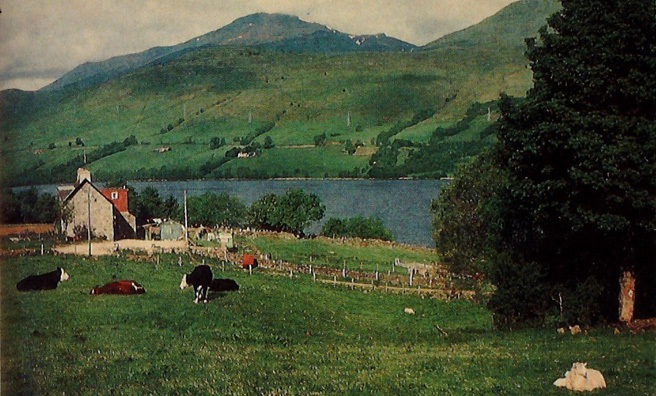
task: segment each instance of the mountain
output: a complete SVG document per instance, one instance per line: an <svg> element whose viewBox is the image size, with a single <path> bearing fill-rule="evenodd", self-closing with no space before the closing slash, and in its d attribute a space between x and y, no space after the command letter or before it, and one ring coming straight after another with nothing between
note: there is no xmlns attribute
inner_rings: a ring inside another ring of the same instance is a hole
<svg viewBox="0 0 656 396"><path fill-rule="evenodd" d="M372 35L351 35L332 30L326 31L320 30L313 33L299 37L263 44L259 47L275 50L302 53L341 53L362 51L375 52L402 51L411 51L417 48L416 46L400 40L382 34Z"/></svg>
<svg viewBox="0 0 656 396"><path fill-rule="evenodd" d="M471 49L477 48L507 46L524 48L524 38L531 37L536 37L539 29L546 24L546 18L561 8L559 0L521 0L507 6L494 15L471 27L449 34L422 47L423 50L433 50L450 48Z"/></svg>
<svg viewBox="0 0 656 396"><path fill-rule="evenodd" d="M53 183L74 178L76 168L82 165L93 171L97 180L152 179L311 177L438 177L450 174L457 165L494 142L493 122L498 116L497 102L501 92L520 97L532 86L532 73L526 66L523 37L535 36L555 3L543 0L522 0L475 26L447 36L418 51L384 35L352 36L286 16L258 14L240 19L222 29L174 47L162 47L92 65L82 65L66 88L32 92L0 91L0 184L11 185ZM361 51L369 46L374 49L395 48L392 52ZM241 151L258 154L248 158L237 157ZM83 66L102 73L83 73ZM224 45L239 40L243 45Z"/></svg>
<svg viewBox="0 0 656 396"><path fill-rule="evenodd" d="M139 53L113 57L104 61L83 63L41 90L78 89L109 80L117 75L138 69L166 57L168 62L189 51L206 46L259 46L284 51L316 53L365 51L378 52L411 50L415 46L382 34L371 36L353 36L330 29L323 25L303 21L295 16L280 14L257 13L237 19L228 25L217 30L176 45L164 47L155 47Z"/></svg>

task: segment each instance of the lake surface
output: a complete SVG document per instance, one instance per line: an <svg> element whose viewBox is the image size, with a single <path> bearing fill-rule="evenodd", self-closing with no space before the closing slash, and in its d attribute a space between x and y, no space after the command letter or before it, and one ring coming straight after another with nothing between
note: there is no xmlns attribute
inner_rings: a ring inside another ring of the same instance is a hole
<svg viewBox="0 0 656 396"><path fill-rule="evenodd" d="M358 215L379 217L392 231L398 242L427 246L432 246L430 208L431 200L437 198L441 187L448 182L436 180L308 180L251 180L247 181L227 180L141 182L130 182L139 192L148 187L155 187L163 199L172 195L182 204L185 189L189 197L207 192L224 193L243 200L248 206L264 195L270 193L281 195L291 189L300 189L318 195L326 207L326 213L321 223L313 225L308 231L318 233L326 220L332 217L353 217ZM56 185L37 186L40 192L56 193Z"/></svg>

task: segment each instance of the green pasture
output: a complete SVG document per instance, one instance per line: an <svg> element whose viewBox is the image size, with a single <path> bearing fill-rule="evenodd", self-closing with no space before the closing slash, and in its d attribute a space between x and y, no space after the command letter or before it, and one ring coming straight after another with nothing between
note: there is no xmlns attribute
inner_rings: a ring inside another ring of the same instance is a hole
<svg viewBox="0 0 656 396"><path fill-rule="evenodd" d="M196 262L186 258L181 268L175 256L165 256L158 261L136 261L126 258L92 258L39 256L5 259L2 265L2 390L9 395L273 395L470 395L565 395L569 392L551 385L574 361L585 361L605 374L609 389L595 393L607 395L653 395L656 371L654 334L613 334L611 328L592 328L587 336L558 335L554 329L498 332L492 328L490 315L484 307L468 301L442 301L411 296L355 291L318 284L306 277L291 279L256 271L252 275L229 266L224 273L217 262L209 262L217 276L235 279L241 287L238 292L214 296L208 305L194 305L192 291L177 288L182 274L191 270ZM65 267L72 277L53 291L18 293L14 285L24 276L53 270L57 266ZM135 279L145 287L148 293L135 296L88 296L91 287L115 279ZM405 307L414 308L416 316L403 313ZM448 333L442 335L436 325Z"/></svg>
<svg viewBox="0 0 656 396"><path fill-rule="evenodd" d="M343 145L333 145L321 147L293 148L281 148L275 147L269 150L264 150L261 155L251 158L237 158L223 165L214 172L233 177L243 177L240 168L247 168L251 173L265 178L274 177L312 177L316 178L329 177L337 177L340 171L352 171L355 167L360 169L368 167L368 158L360 156L352 156L343 152Z"/></svg>
<svg viewBox="0 0 656 396"><path fill-rule="evenodd" d="M255 246L262 254L270 254L274 260L281 260L298 264L319 266L337 269L341 269L346 265L347 269L373 272L377 270L383 272L391 271L396 258L408 263L436 264L438 257L434 250L418 248L407 248L402 246L373 242L369 243L363 242L363 246L357 246L353 244L325 238L297 240L266 236L245 238L240 242L244 245ZM399 274L407 275L407 269L396 267L395 272Z"/></svg>

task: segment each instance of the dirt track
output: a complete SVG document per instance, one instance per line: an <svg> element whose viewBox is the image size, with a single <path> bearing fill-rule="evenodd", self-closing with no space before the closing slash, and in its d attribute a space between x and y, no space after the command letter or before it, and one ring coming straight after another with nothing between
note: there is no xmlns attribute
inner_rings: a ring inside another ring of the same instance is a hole
<svg viewBox="0 0 656 396"><path fill-rule="evenodd" d="M91 251L92 255L106 255L113 254L121 250L141 251L150 254L166 252L185 252L189 250L187 244L184 240L178 241L152 241L128 239L128 240L97 242L92 242ZM85 242L72 245L58 246L51 249L58 254L69 254L88 255L88 244Z"/></svg>
<svg viewBox="0 0 656 396"><path fill-rule="evenodd" d="M41 234L54 233L54 226L51 224L8 224L6 225L0 225L0 237L8 236L13 235L18 235L32 233Z"/></svg>

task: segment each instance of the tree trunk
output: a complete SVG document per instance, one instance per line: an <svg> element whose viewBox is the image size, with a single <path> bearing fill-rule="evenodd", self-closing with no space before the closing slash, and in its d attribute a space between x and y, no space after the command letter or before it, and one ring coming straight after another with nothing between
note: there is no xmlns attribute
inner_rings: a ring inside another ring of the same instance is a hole
<svg viewBox="0 0 656 396"><path fill-rule="evenodd" d="M633 320L635 301L635 288L636 280L634 274L630 271L625 271L620 280L620 285L619 308L620 306L619 319L622 322L630 322Z"/></svg>

